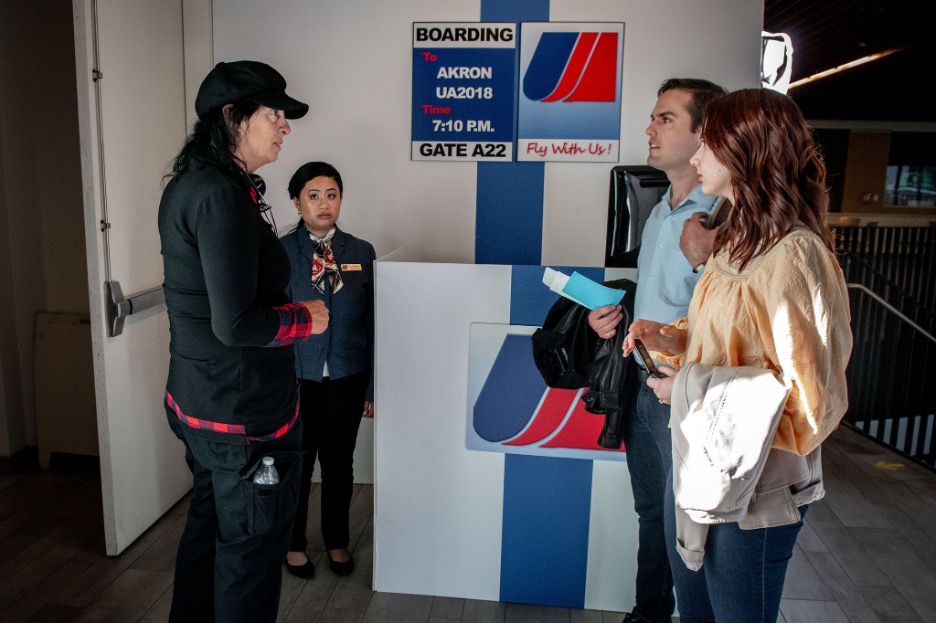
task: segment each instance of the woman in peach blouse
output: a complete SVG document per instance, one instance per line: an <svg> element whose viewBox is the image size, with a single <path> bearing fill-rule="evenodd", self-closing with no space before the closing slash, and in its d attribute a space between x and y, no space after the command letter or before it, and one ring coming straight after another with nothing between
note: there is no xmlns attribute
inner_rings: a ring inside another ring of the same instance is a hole
<svg viewBox="0 0 936 624"><path fill-rule="evenodd" d="M838 425L847 408L845 372L852 345L847 289L833 250L833 236L826 224L829 203L823 163L801 112L789 97L764 88L736 91L712 103L706 112L701 135L703 144L692 158L705 194L727 197L735 207L715 238L713 253L695 290L687 317L668 325L641 320L635 321L624 343L625 356L638 338L674 368L662 367L668 378L647 380L661 402L670 403L677 371L690 362L720 367L751 367L772 370L790 390L770 447L819 462L818 446ZM735 521L710 524L700 571L687 570L677 551L673 493L669 490L667 535L681 621L776 621L787 565L808 504L799 504L796 522L751 529ZM810 485L808 502L822 497L821 467ZM799 501L796 488L791 485L792 500Z"/></svg>

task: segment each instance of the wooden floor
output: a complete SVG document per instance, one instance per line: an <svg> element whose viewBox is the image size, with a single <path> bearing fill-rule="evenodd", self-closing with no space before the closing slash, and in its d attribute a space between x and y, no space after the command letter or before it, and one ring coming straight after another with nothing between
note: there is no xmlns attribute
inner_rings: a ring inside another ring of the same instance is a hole
<svg viewBox="0 0 936 624"><path fill-rule="evenodd" d="M782 622L936 622L936 474L898 457L856 433L842 428L823 446L827 497L810 508L789 569L781 609ZM118 558L104 557L99 477L93 470L68 469L0 476L0 620L11 622L36 621L165 621L168 615L175 551L183 526L188 500L180 502ZM622 613L546 607L435 597L371 592L373 542L371 486L357 486L352 509L352 546L358 567L351 577L336 578L321 561L324 555L317 524L318 488L314 489L309 529L311 554L320 565L315 578L307 581L285 574L279 621L391 622L618 622Z"/></svg>

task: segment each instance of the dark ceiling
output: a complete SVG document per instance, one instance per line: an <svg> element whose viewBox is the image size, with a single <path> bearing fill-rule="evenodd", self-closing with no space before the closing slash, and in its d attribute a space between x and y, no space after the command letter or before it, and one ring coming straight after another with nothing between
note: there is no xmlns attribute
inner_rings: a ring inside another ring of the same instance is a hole
<svg viewBox="0 0 936 624"><path fill-rule="evenodd" d="M790 90L789 93L810 120L936 121L936 100L930 95L936 73L936 0L764 0L764 31L789 34L793 45L793 65L792 82L870 54L896 48L900 51L878 60Z"/></svg>

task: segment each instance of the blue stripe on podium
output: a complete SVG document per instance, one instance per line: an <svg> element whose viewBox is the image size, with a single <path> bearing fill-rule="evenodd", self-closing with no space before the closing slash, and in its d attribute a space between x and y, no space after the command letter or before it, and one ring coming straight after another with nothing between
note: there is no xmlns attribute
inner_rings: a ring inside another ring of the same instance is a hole
<svg viewBox="0 0 936 624"><path fill-rule="evenodd" d="M500 593L500 601L584 608L592 484L592 464L591 460L542 457L506 454L505 464ZM512 267L510 324L539 326L556 297L542 282L543 269L539 266L516 266ZM593 278L601 279L603 269L584 270Z"/></svg>
<svg viewBox="0 0 936 624"><path fill-rule="evenodd" d="M506 454L505 459L504 498L500 595L500 601L578 608L584 608L591 490L592 464L591 460L553 458Z"/></svg>

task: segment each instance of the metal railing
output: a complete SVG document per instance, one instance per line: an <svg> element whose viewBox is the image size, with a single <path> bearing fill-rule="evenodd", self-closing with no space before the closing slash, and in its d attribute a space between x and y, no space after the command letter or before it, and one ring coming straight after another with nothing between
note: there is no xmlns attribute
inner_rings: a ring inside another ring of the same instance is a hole
<svg viewBox="0 0 936 624"><path fill-rule="evenodd" d="M936 337L863 283L849 283L854 348L847 371L849 406L845 419L852 427L881 442L903 455L931 468L936 469L936 356Z"/></svg>
<svg viewBox="0 0 936 624"><path fill-rule="evenodd" d="M936 227L841 227L836 229L836 247L847 282L863 284L932 334L936 334Z"/></svg>

